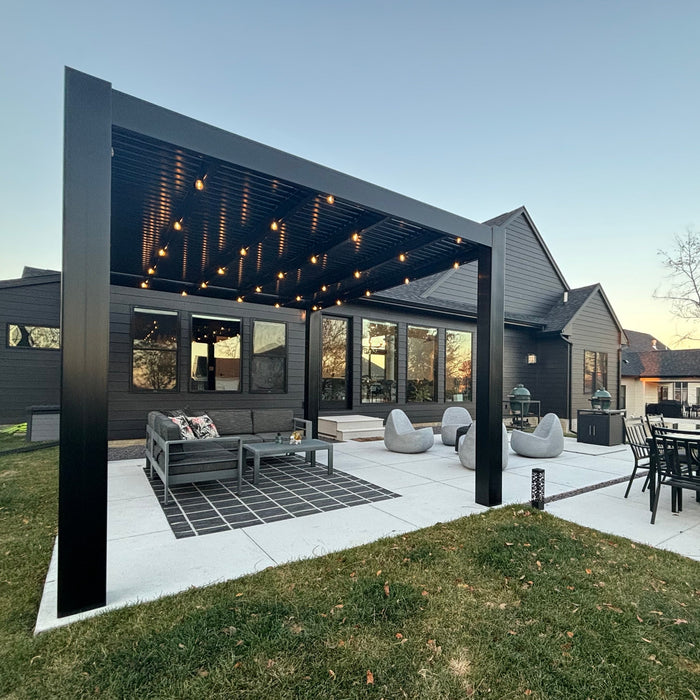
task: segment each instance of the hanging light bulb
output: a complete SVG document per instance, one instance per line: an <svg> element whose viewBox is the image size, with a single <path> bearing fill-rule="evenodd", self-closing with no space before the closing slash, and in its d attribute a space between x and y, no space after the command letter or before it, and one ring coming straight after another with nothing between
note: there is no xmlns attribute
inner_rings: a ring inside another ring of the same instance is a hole
<svg viewBox="0 0 700 700"><path fill-rule="evenodd" d="M262 287L257 285L255 289L256 293L261 293L262 291Z"/></svg>
<svg viewBox="0 0 700 700"><path fill-rule="evenodd" d="M326 200L328 203L329 204L333 204L335 200L333 195L328 195L326 199Z"/></svg>
<svg viewBox="0 0 700 700"><path fill-rule="evenodd" d="M175 221L173 224L173 226L174 230L179 231L183 230L182 229L182 225L181 221Z"/></svg>
<svg viewBox="0 0 700 700"><path fill-rule="evenodd" d="M303 298L299 295L298 294L295 298L297 302L300 302L302 299Z"/></svg>
<svg viewBox="0 0 700 700"><path fill-rule="evenodd" d="M280 280L284 278L284 272L279 272L277 276Z"/></svg>
<svg viewBox="0 0 700 700"><path fill-rule="evenodd" d="M203 179L197 179L194 184L195 187L198 191L202 191L204 188L204 183Z"/></svg>
<svg viewBox="0 0 700 700"><path fill-rule="evenodd" d="M370 290L366 290L365 295L366 297L370 297L371 296L371 292Z"/></svg>
<svg viewBox="0 0 700 700"><path fill-rule="evenodd" d="M360 238L360 237L359 233L356 232L352 234L351 238L353 242L358 242Z"/></svg>
<svg viewBox="0 0 700 700"><path fill-rule="evenodd" d="M155 268L151 267L149 267L148 272L149 275L154 275L156 271Z"/></svg>
<svg viewBox="0 0 700 700"><path fill-rule="evenodd" d="M221 275L225 275L226 273L226 272L225 268L221 267L219 267L217 271L218 274Z"/></svg>
<svg viewBox="0 0 700 700"><path fill-rule="evenodd" d="M310 259L310 261L312 264L316 264L318 261L318 259L316 255L312 255Z"/></svg>
<svg viewBox="0 0 700 700"><path fill-rule="evenodd" d="M277 231L279 227L278 222L274 220L271 223L270 227L272 231Z"/></svg>
<svg viewBox="0 0 700 700"><path fill-rule="evenodd" d="M458 244L462 243L462 239L461 237L457 237L456 239L456 243Z"/></svg>
<svg viewBox="0 0 700 700"><path fill-rule="evenodd" d="M185 296L189 295L186 293L188 292L184 290L181 292L181 296L185 297Z"/></svg>
<svg viewBox="0 0 700 700"><path fill-rule="evenodd" d="M165 257L167 253L166 250L166 248L160 248L158 252L158 255L161 257Z"/></svg>
<svg viewBox="0 0 700 700"><path fill-rule="evenodd" d="M326 292L327 291L327 287L324 283L324 285L322 285L321 290L322 292Z"/></svg>
<svg viewBox="0 0 700 700"><path fill-rule="evenodd" d="M406 256L404 253L400 253L398 257L399 261L403 262L406 260Z"/></svg>
<svg viewBox="0 0 700 700"><path fill-rule="evenodd" d="M243 257L245 257L246 256L248 251L247 250L245 247L242 247L239 252L239 254Z"/></svg>
<svg viewBox="0 0 700 700"><path fill-rule="evenodd" d="M142 287L140 288L147 288L148 286L148 281L142 281L140 286Z"/></svg>
<svg viewBox="0 0 700 700"><path fill-rule="evenodd" d="M361 275L361 272L358 270L356 270L353 274L356 279L359 279Z"/></svg>

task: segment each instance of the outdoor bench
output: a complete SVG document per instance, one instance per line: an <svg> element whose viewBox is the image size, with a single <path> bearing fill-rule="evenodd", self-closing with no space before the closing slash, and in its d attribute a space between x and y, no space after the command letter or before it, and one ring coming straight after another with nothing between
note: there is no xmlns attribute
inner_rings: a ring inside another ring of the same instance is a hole
<svg viewBox="0 0 700 700"><path fill-rule="evenodd" d="M216 409L209 411L198 409L184 412L190 416L208 415L216 427L220 437L194 440L182 439L180 428L165 411L152 411L148 413L146 448L146 464L149 468L150 477L156 472L164 485L164 504L167 504L169 487L177 484L231 478L237 478L237 493L241 490L242 470L238 468L243 463L243 445L247 443L274 441L278 435L287 443L293 431L301 431L305 437L311 437L311 422L294 416L292 409Z"/></svg>

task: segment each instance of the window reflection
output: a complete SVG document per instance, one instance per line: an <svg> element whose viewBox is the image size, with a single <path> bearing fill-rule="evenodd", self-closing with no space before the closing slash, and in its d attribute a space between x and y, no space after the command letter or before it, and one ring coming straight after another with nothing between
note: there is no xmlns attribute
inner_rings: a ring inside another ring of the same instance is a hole
<svg viewBox="0 0 700 700"><path fill-rule="evenodd" d="M178 322L177 313L137 308L133 311L132 324L132 388L139 390L164 391L176 390L177 384L177 344Z"/></svg>
<svg viewBox="0 0 700 700"><path fill-rule="evenodd" d="M397 324L374 321L363 319L363 325L361 365L362 369L362 380L361 403L384 403L397 401Z"/></svg>
<svg viewBox="0 0 700 700"><path fill-rule="evenodd" d="M418 402L435 401L437 397L437 329L409 325L407 331L407 402Z"/></svg>
<svg viewBox="0 0 700 700"><path fill-rule="evenodd" d="M446 330L445 399L449 402L472 401L472 336L470 332L462 331Z"/></svg>
<svg viewBox="0 0 700 700"><path fill-rule="evenodd" d="M287 357L286 324L281 322L262 321L256 320L253 324L253 354L251 359L250 382L250 392L273 393L284 393L286 389L286 371Z"/></svg>
<svg viewBox="0 0 700 700"><path fill-rule="evenodd" d="M241 391L241 386L241 320L203 316L192 316L191 356L191 391Z"/></svg>
<svg viewBox="0 0 700 700"><path fill-rule="evenodd" d="M348 323L347 319L323 317L322 322L322 379L321 400L325 402L338 401L346 402L347 398L347 360L348 338Z"/></svg>
<svg viewBox="0 0 700 700"><path fill-rule="evenodd" d="M7 331L8 347L43 349L60 349L60 329L56 327L35 326L20 324L8 324Z"/></svg>

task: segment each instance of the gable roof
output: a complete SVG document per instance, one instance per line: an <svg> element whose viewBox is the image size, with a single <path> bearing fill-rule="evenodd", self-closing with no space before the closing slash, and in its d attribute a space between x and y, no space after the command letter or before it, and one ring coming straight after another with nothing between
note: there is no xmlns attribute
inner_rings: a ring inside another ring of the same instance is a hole
<svg viewBox="0 0 700 700"><path fill-rule="evenodd" d="M668 378L681 378L700 377L700 349L674 350L664 350L637 352L623 349L621 375L629 377Z"/></svg>
<svg viewBox="0 0 700 700"><path fill-rule="evenodd" d="M52 283L61 282L61 273L57 271L34 268L25 266L21 278L4 280L0 280L0 288L8 288L28 286Z"/></svg>
<svg viewBox="0 0 700 700"><path fill-rule="evenodd" d="M656 350L670 350L672 349L659 341L652 335L647 333L629 330L625 329L625 334L628 340L628 350L636 352L642 352Z"/></svg>
<svg viewBox="0 0 700 700"><path fill-rule="evenodd" d="M596 284L569 290L568 295L568 300L564 301L563 297L554 305L547 316L544 332L549 333L565 333L577 315L590 299L599 293L611 317L621 332L624 343L625 337L625 332L600 284Z"/></svg>

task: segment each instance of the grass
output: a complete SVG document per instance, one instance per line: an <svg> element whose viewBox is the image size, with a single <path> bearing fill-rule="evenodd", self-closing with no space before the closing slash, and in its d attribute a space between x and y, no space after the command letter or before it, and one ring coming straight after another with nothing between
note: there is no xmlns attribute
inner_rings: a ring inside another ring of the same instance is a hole
<svg viewBox="0 0 700 700"><path fill-rule="evenodd" d="M32 631L55 533L57 449L0 458L0 697L19 698L380 698L496 698L581 699L700 698L700 564L682 557L598 533L525 508L503 508L324 557L269 569L249 577L103 615L34 637Z"/></svg>

